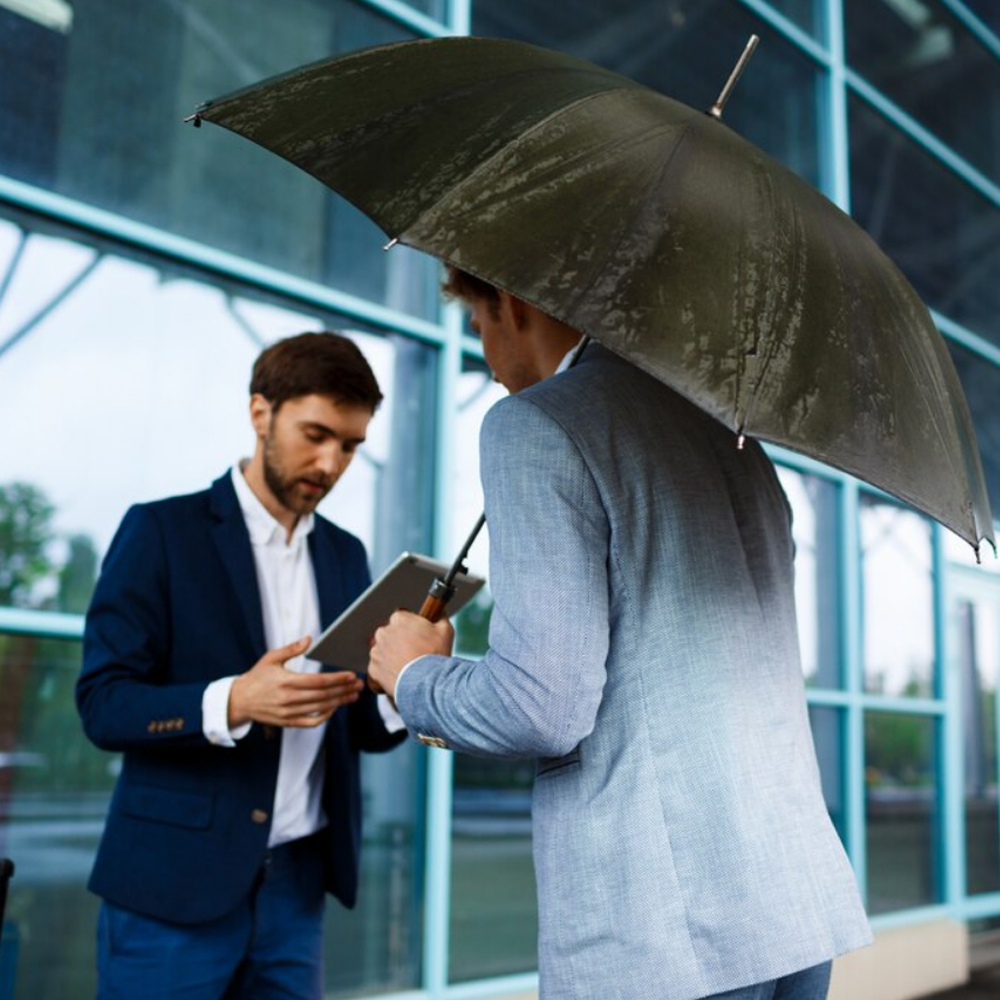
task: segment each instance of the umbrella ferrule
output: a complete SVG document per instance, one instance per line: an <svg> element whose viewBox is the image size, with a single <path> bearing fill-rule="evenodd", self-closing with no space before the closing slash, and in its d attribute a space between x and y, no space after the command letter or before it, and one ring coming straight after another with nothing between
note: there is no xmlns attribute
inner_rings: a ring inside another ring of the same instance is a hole
<svg viewBox="0 0 1000 1000"><path fill-rule="evenodd" d="M717 100L708 111L710 115L718 120L722 120L722 112L747 64L754 52L759 42L759 36L752 34L743 52L731 73Z"/></svg>

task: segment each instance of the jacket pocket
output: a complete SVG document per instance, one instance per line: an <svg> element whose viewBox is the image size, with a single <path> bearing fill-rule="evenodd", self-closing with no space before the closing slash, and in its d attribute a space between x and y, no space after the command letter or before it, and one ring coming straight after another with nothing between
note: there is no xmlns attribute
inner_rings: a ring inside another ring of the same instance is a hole
<svg viewBox="0 0 1000 1000"><path fill-rule="evenodd" d="M580 753L578 747L568 754L561 757L553 758L539 758L536 765L536 779L580 764Z"/></svg>
<svg viewBox="0 0 1000 1000"><path fill-rule="evenodd" d="M178 791L132 785L122 790L121 809L124 814L137 819L157 822L195 829L207 829L211 824L214 808L214 799L211 794L185 791Z"/></svg>

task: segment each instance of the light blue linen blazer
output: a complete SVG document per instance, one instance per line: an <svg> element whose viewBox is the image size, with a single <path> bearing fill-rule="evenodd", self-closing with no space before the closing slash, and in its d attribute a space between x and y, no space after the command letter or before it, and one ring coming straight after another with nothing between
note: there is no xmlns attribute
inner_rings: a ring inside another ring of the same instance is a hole
<svg viewBox="0 0 1000 1000"><path fill-rule="evenodd" d="M405 670L395 697L410 731L444 740L455 750L479 755L539 758L533 801L533 846L539 897L541 995L546 1000L691 1000L789 974L870 942L870 931L849 864L825 808L809 726L797 640L789 508L770 461L754 441L739 451L733 434L675 393L594 343L576 367L498 403L487 416L481 435L482 472L491 547L490 579L495 600L488 653L482 661L424 656Z"/></svg>

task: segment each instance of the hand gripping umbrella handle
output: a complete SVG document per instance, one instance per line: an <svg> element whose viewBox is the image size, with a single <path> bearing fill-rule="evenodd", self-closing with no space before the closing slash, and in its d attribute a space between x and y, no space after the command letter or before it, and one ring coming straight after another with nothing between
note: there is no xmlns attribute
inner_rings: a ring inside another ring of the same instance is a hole
<svg viewBox="0 0 1000 1000"><path fill-rule="evenodd" d="M455 594L457 589L454 582L459 573L468 574L465 560L472 545L485 523L485 513L479 518L454 563L446 575L435 579L430 588L418 613L420 617L434 623L440 620L444 615L448 604ZM377 694L384 693L384 689L368 674L367 683L370 690Z"/></svg>

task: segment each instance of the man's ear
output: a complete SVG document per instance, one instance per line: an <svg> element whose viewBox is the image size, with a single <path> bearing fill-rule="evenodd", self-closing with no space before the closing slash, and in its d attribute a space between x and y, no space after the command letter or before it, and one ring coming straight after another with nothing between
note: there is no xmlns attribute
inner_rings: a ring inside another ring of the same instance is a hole
<svg viewBox="0 0 1000 1000"><path fill-rule="evenodd" d="M256 393L251 396L249 408L251 423L256 434L260 437L265 437L269 429L272 412L272 405L262 394Z"/></svg>
<svg viewBox="0 0 1000 1000"><path fill-rule="evenodd" d="M510 315L515 327L519 331L525 330L528 320L528 306L523 300L506 292L501 292L501 295L505 297L507 301L507 306L510 311Z"/></svg>

